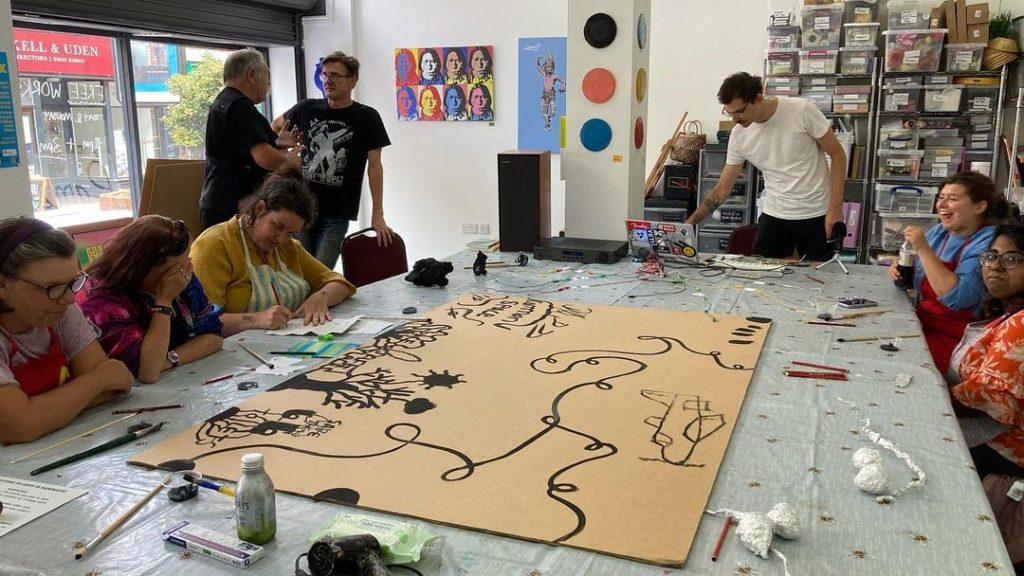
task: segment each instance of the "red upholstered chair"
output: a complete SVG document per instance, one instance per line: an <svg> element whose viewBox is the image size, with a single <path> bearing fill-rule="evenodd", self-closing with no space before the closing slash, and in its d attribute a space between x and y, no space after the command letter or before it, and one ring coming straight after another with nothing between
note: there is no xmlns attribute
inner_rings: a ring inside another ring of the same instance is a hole
<svg viewBox="0 0 1024 576"><path fill-rule="evenodd" d="M757 225L753 224L740 227L732 231L728 239L727 249L729 254L738 254L748 256L752 255L752 249L757 230Z"/></svg>
<svg viewBox="0 0 1024 576"><path fill-rule="evenodd" d="M355 285L359 287L387 278L408 272L408 266L405 245L398 233L392 233L393 242L387 247L378 246L376 234L372 228L365 228L346 237L342 245L341 254L344 277Z"/></svg>

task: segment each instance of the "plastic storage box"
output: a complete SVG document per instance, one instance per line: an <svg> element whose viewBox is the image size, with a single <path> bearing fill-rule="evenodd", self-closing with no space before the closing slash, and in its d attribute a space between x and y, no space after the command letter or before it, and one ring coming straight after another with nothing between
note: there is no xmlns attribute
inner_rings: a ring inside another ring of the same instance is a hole
<svg viewBox="0 0 1024 576"><path fill-rule="evenodd" d="M799 72L802 74L835 74L836 70L838 50L830 49L822 50L800 50Z"/></svg>
<svg viewBox="0 0 1024 576"><path fill-rule="evenodd" d="M933 72L938 70L946 29L921 29L919 30L889 30L884 32L886 48L885 67L886 72Z"/></svg>
<svg viewBox="0 0 1024 576"><path fill-rule="evenodd" d="M880 184L875 185L875 207L877 212L926 214L934 212L935 199L938 193L938 187L932 186L916 186L901 184Z"/></svg>
<svg viewBox="0 0 1024 576"><path fill-rule="evenodd" d="M879 0L846 0L844 5L845 9L844 16L844 22L849 24L854 23L858 24L878 22L878 10Z"/></svg>
<svg viewBox="0 0 1024 576"><path fill-rule="evenodd" d="M767 51L767 56L768 74L775 75L796 74L798 71L800 53L799 49L789 49L771 50Z"/></svg>
<svg viewBox="0 0 1024 576"><path fill-rule="evenodd" d="M987 45L983 43L974 43L970 44L947 44L946 49L947 56L946 61L946 71L954 71L958 72L967 71L980 71L981 69L985 49Z"/></svg>
<svg viewBox="0 0 1024 576"><path fill-rule="evenodd" d="M998 88L985 86L967 86L966 93L966 105L964 109L965 112L994 112L998 105Z"/></svg>
<svg viewBox="0 0 1024 576"><path fill-rule="evenodd" d="M801 10L802 47L806 49L831 48L836 48L840 47L842 17L844 8L843 4L803 6Z"/></svg>
<svg viewBox="0 0 1024 576"><path fill-rule="evenodd" d="M877 38L880 27L880 23L857 24L844 23L844 46L852 48L858 47L867 48L875 48L877 45Z"/></svg>
<svg viewBox="0 0 1024 576"><path fill-rule="evenodd" d="M917 123L913 121L905 121L898 119L884 121L880 128L879 137L879 148L890 150L914 150L918 148L919 136L919 131Z"/></svg>
<svg viewBox="0 0 1024 576"><path fill-rule="evenodd" d="M876 48L857 48L845 47L840 49L841 53L841 73L845 75L868 75L872 74L875 60Z"/></svg>
<svg viewBox="0 0 1024 576"><path fill-rule="evenodd" d="M931 214L916 216L905 214L893 214L879 213L871 222L871 245L880 247L887 250L898 250L904 241L904 230L909 226L917 226L923 229L927 229L938 222L938 217Z"/></svg>
<svg viewBox="0 0 1024 576"><path fill-rule="evenodd" d="M908 150L902 151L881 149L877 151L879 157L878 178L885 179L914 181L918 179L920 164L920 160L926 152L919 150Z"/></svg>
<svg viewBox="0 0 1024 576"><path fill-rule="evenodd" d="M815 104L818 109L824 113L828 113L832 112L833 104L833 93L809 93L802 96L814 104Z"/></svg>
<svg viewBox="0 0 1024 576"><path fill-rule="evenodd" d="M883 111L890 112L917 113L921 86L916 84L885 84L884 89Z"/></svg>
<svg viewBox="0 0 1024 576"><path fill-rule="evenodd" d="M888 13L888 30L918 29L927 28L929 24L930 12L933 2L918 0L891 0L887 3Z"/></svg>
<svg viewBox="0 0 1024 576"><path fill-rule="evenodd" d="M939 112L956 113L960 111L961 102L964 89L963 85L933 85L925 87L923 101L923 110L926 112Z"/></svg>
<svg viewBox="0 0 1024 576"><path fill-rule="evenodd" d="M800 28L797 26L770 26L768 29L769 43L768 45L769 49L783 49L798 48L800 45Z"/></svg>

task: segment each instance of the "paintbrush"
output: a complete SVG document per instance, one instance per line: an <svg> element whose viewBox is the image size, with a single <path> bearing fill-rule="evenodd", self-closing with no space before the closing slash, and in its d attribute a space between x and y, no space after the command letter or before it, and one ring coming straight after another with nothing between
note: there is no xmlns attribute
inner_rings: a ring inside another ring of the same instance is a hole
<svg viewBox="0 0 1024 576"><path fill-rule="evenodd" d="M235 493L233 489L227 486L217 484L195 476L192 474L185 473L183 477L186 481L193 483L205 488L217 491L227 496L234 497Z"/></svg>
<svg viewBox="0 0 1024 576"><path fill-rule="evenodd" d="M58 447L80 438L91 435L101 430L139 415L136 411L128 415L92 429L72 437L41 449L11 461L10 464L15 464L22 461L47 451Z"/></svg>
<svg viewBox="0 0 1024 576"><path fill-rule="evenodd" d="M239 346L259 361L270 369L274 369L274 365L265 359L253 350L244 344L240 343L239 342Z"/></svg>
<svg viewBox="0 0 1024 576"><path fill-rule="evenodd" d="M907 334L903 335L881 336L852 337L850 338L838 338L836 342L842 342L846 343L853 342L858 342L895 339L905 339L921 337L921 334Z"/></svg>
<svg viewBox="0 0 1024 576"><path fill-rule="evenodd" d="M137 440L149 434L160 430L164 423L164 421L137 431L128 433L74 455L61 459L31 471L29 475L35 475L84 459L88 457L105 451Z"/></svg>
<svg viewBox="0 0 1024 576"><path fill-rule="evenodd" d="M74 543L75 560L80 560L86 553L93 548L133 515L164 487L161 482L149 492L140 500L108 526L99 533L93 540L86 544L81 542ZM153 427L158 428L162 423Z"/></svg>

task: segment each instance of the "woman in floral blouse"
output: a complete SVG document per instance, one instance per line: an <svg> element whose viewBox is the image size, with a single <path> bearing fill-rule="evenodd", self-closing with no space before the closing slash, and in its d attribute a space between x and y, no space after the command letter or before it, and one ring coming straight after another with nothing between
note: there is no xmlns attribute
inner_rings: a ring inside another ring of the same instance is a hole
<svg viewBox="0 0 1024 576"><path fill-rule="evenodd" d="M967 335L954 355L961 381L950 388L954 407L961 417L984 415L994 421L987 436L977 436L982 441L970 449L977 470L982 479L990 472L1024 477L1024 361L1024 225L1004 225L996 228L993 240L988 249L979 255L984 283L992 297L993 312L998 316L988 324L977 340L971 343ZM969 445L972 431L964 427L965 438Z"/></svg>
<svg viewBox="0 0 1024 576"><path fill-rule="evenodd" d="M100 342L110 357L121 360L141 382L154 383L164 371L219 351L222 345L220 310L209 302L198 279L192 274L192 265L188 255L190 236L186 223L155 215L141 217L123 229L104 246L104 251L88 268L89 278L83 291L77 295L78 303L87 318L101 330Z"/></svg>

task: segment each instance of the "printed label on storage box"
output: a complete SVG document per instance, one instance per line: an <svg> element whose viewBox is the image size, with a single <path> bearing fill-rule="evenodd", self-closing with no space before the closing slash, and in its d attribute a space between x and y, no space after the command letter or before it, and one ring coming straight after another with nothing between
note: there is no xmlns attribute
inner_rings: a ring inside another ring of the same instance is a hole
<svg viewBox="0 0 1024 576"><path fill-rule="evenodd" d="M958 66L963 67L968 66L971 64L973 53L972 51L959 51L955 52L954 59L954 63Z"/></svg>
<svg viewBox="0 0 1024 576"><path fill-rule="evenodd" d="M910 166L910 161L905 159L887 159L886 162L887 165L893 167L905 167Z"/></svg>
<svg viewBox="0 0 1024 576"><path fill-rule="evenodd" d="M991 97L974 97L972 105L972 109L977 110L991 110Z"/></svg>
<svg viewBox="0 0 1024 576"><path fill-rule="evenodd" d="M862 65L866 64L866 58L860 57L854 57L849 59L849 63L855 65Z"/></svg>
<svg viewBox="0 0 1024 576"><path fill-rule="evenodd" d="M916 10L911 10L909 11L904 11L900 13L900 20L901 24L915 24L918 19L918 14Z"/></svg>
<svg viewBox="0 0 1024 576"><path fill-rule="evenodd" d="M943 165L941 166L932 166L931 177L946 177L948 174L948 165Z"/></svg>
<svg viewBox="0 0 1024 576"><path fill-rule="evenodd" d="M943 163L947 164L951 162L953 157L949 156L936 156L935 159L935 163Z"/></svg>
<svg viewBox="0 0 1024 576"><path fill-rule="evenodd" d="M788 74L792 72L792 62L788 61L772 61L772 69L773 73L778 74Z"/></svg>
<svg viewBox="0 0 1024 576"><path fill-rule="evenodd" d="M814 28L818 30L826 30L830 29L830 17L826 16L821 17L815 17L814 22Z"/></svg>
<svg viewBox="0 0 1024 576"><path fill-rule="evenodd" d="M869 15L870 13L870 8L866 7L858 7L854 8L854 14L857 15Z"/></svg>
<svg viewBox="0 0 1024 576"><path fill-rule="evenodd" d="M985 141L981 141L983 142L971 142L971 149L984 149L988 147L988 143Z"/></svg>
<svg viewBox="0 0 1024 576"><path fill-rule="evenodd" d="M824 60L813 60L808 62L808 70L812 73L825 73L826 63Z"/></svg>
<svg viewBox="0 0 1024 576"><path fill-rule="evenodd" d="M827 83L827 79L825 78L811 78L810 81L812 85L826 85Z"/></svg>
<svg viewBox="0 0 1024 576"><path fill-rule="evenodd" d="M861 43L867 42L871 40L871 34L862 32L856 32L851 34L851 38L854 42Z"/></svg>
<svg viewBox="0 0 1024 576"><path fill-rule="evenodd" d="M903 106L909 104L909 93L896 93L892 94L892 101L897 105Z"/></svg>
<svg viewBox="0 0 1024 576"><path fill-rule="evenodd" d="M904 53L904 64L915 65L919 64L921 50L909 50Z"/></svg>
<svg viewBox="0 0 1024 576"><path fill-rule="evenodd" d="M948 96L943 94L933 94L929 97L935 102L944 102L948 100Z"/></svg>

